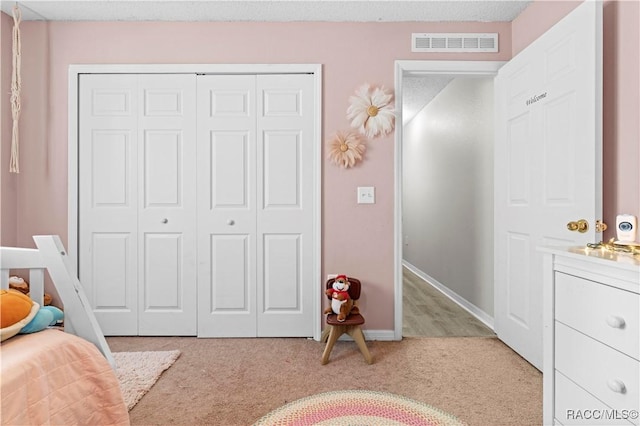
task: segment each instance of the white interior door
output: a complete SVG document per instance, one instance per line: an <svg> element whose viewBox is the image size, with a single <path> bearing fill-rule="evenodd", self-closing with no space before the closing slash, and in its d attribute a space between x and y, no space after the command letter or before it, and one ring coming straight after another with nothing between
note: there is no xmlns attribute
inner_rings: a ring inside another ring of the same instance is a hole
<svg viewBox="0 0 640 426"><path fill-rule="evenodd" d="M105 335L194 335L196 331L195 210L195 75L158 75L92 74L80 78L79 139L79 251L80 279Z"/></svg>
<svg viewBox="0 0 640 426"><path fill-rule="evenodd" d="M198 187L198 337L254 337L256 333L256 135L256 116L255 75L204 75L198 77Z"/></svg>
<svg viewBox="0 0 640 426"><path fill-rule="evenodd" d="M602 214L602 191L601 152L602 148L601 117L602 64L601 55L601 2L584 2L546 33L501 68L495 81L496 119L495 174L495 328L498 337L538 368L542 369L542 256L535 247L553 245L582 245L595 240L595 222ZM589 221L589 229L586 233L570 232L566 223L583 219Z"/></svg>
<svg viewBox="0 0 640 426"><path fill-rule="evenodd" d="M79 81L79 142L78 146L79 170L79 277L99 323L105 335L137 335L138 329L138 275L138 238L137 201L138 181L137 116L138 112L137 75L82 75Z"/></svg>
<svg viewBox="0 0 640 426"><path fill-rule="evenodd" d="M257 290L257 335L279 337L313 336L313 292L318 290L313 284L313 225L314 221L313 122L314 113L313 76L309 74L292 75L260 75L257 79L258 114L257 131L257 171L258 181L257 202Z"/></svg>
<svg viewBox="0 0 640 426"><path fill-rule="evenodd" d="M155 75L140 75L138 83L139 106L138 123L138 267L138 335L195 335L197 318L196 301L197 292L195 263L196 257L196 86L195 75L159 74Z"/></svg>
<svg viewBox="0 0 640 426"><path fill-rule="evenodd" d="M314 218L313 157L313 138L315 106L312 75L204 75L198 77L198 251L198 336L203 337L248 336L313 336L313 331L313 223Z"/></svg>

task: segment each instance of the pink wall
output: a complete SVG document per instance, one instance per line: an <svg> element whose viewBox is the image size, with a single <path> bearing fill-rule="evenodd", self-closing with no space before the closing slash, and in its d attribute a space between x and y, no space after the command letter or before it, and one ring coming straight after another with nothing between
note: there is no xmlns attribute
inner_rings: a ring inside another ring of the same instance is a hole
<svg viewBox="0 0 640 426"><path fill-rule="evenodd" d="M9 173L9 165L11 148L12 118L9 95L11 86L12 60L12 33L13 19L5 14L0 12L0 134L0 239L0 245L16 246L17 236L17 175Z"/></svg>
<svg viewBox="0 0 640 426"><path fill-rule="evenodd" d="M25 146L21 156L24 166L19 183L20 193L17 243L23 246L32 246L31 235L39 233L58 233L66 244L67 232L67 78L69 64L116 63L323 63L323 139L328 139L335 131L350 128L345 116L349 97L359 85L366 82L394 87L394 61L398 59L507 60L511 57L511 25L507 23L447 23L152 23L109 23L31 22L25 24L23 42L25 99L24 118ZM344 273L359 277L366 285L361 305L367 316L367 328L374 330L393 330L394 285L393 266L394 138L390 137L370 141L364 163L354 169L342 170L323 160L323 190L322 257L323 273ZM493 54L413 54L410 50L411 32L500 32L501 53ZM376 205L359 205L355 204L357 186L376 186Z"/></svg>
<svg viewBox="0 0 640 426"><path fill-rule="evenodd" d="M507 60L573 8L576 2L535 1L513 24L366 23L109 23L23 22L23 112L21 124L21 175L7 178L6 102L2 99L2 176L2 243L14 241L19 246L32 246L31 234L58 233L66 244L67 230L67 73L69 64L112 63L322 63L324 72L323 105L323 138L327 139L337 130L349 128L345 115L348 98L361 83L368 82L393 87L394 60L428 59ZM361 278L366 284L362 306L367 315L367 328L377 330L392 330L393 325L393 136L370 142L365 161L359 167L345 171L323 161L323 273L347 273ZM617 212L629 212L640 215L639 138L638 49L638 2L609 2L604 7L605 85L604 150L605 220L612 224ZM410 33L415 32L449 32L500 32L501 53L495 54L415 54L410 52ZM356 186L376 186L376 205L355 205ZM2 92L6 93L5 61L10 44L6 40L8 17L2 13Z"/></svg>
<svg viewBox="0 0 640 426"><path fill-rule="evenodd" d="M606 240L615 236L615 218L618 213L627 213L640 216L640 129L638 125L640 118L640 32L639 28L640 4L637 0L629 1L609 1L604 2L603 11L603 209L604 221L611 226L602 238ZM564 1L538 0L531 4L512 24L512 43L514 55L576 7L582 1Z"/></svg>
<svg viewBox="0 0 640 426"><path fill-rule="evenodd" d="M615 219L617 214L629 213L640 217L640 132L638 126L640 119L640 22L640 3L636 1L619 2L609 1L604 3L603 17L604 21L603 41L604 77L603 119L603 173L604 182L603 197L605 222L612 225L606 234L606 238L615 237Z"/></svg>

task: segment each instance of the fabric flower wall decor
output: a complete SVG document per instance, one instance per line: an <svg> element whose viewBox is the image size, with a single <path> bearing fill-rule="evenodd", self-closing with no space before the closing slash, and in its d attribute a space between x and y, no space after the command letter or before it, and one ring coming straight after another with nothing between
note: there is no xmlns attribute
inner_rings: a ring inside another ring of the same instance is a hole
<svg viewBox="0 0 640 426"><path fill-rule="evenodd" d="M365 141L361 135L350 131L345 132L337 132L329 143L329 153L328 157L334 164L339 165L345 168L352 167L360 161L361 161L366 148Z"/></svg>
<svg viewBox="0 0 640 426"><path fill-rule="evenodd" d="M359 129L360 132L368 137L374 137L386 135L393 131L395 118L392 92L384 88L384 86L377 87L366 84L356 90L356 93L349 98L350 104L347 110L347 119L351 121L351 127Z"/></svg>

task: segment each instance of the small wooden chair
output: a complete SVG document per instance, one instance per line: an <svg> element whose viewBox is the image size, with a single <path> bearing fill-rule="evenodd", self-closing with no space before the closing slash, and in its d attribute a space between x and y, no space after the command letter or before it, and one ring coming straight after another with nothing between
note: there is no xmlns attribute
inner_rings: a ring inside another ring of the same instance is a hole
<svg viewBox="0 0 640 426"><path fill-rule="evenodd" d="M346 333L354 339L368 364L373 364L373 359L367 347L361 327L365 322L364 317L359 313L352 314L348 315L345 321L341 322L337 321L337 313L327 314L326 321L327 325L323 331L321 340L326 343L322 358L322 365L327 364L332 350L335 343L341 335ZM361 291L361 283L357 278L347 277L350 284L348 292L350 297L355 301L359 299ZM326 289L330 289L336 278L330 278L326 284Z"/></svg>

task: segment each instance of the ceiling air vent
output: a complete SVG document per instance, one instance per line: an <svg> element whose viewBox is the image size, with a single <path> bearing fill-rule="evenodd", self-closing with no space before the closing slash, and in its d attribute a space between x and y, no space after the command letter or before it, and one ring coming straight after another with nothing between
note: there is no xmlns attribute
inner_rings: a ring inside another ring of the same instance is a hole
<svg viewBox="0 0 640 426"><path fill-rule="evenodd" d="M498 33L412 33L412 52L498 52Z"/></svg>

